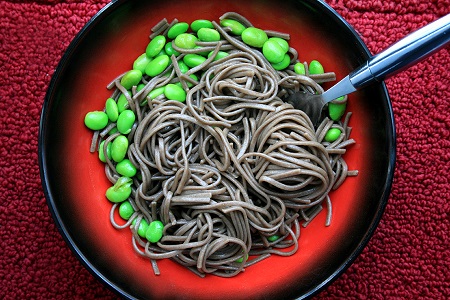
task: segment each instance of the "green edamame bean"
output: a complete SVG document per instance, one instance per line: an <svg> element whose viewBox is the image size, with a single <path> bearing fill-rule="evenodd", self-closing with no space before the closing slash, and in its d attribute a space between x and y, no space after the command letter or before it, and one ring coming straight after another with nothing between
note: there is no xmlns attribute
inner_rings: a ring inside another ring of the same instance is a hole
<svg viewBox="0 0 450 300"><path fill-rule="evenodd" d="M165 86L154 89L150 92L148 96L149 96L152 100L164 93L165 87L163 87Z"/></svg>
<svg viewBox="0 0 450 300"><path fill-rule="evenodd" d="M273 242L279 239L280 237L277 235L273 235L268 237L267 238L268 241Z"/></svg>
<svg viewBox="0 0 450 300"><path fill-rule="evenodd" d="M139 225L138 229L137 227L137 232L140 237L145 238L146 232L148 229L149 224L148 223L145 219L141 219ZM137 218L132 221L132 224L135 228L136 226Z"/></svg>
<svg viewBox="0 0 450 300"><path fill-rule="evenodd" d="M118 162L122 161L125 157L128 149L129 143L127 138L123 135L118 135L113 141L111 147L111 155L112 159L116 162Z"/></svg>
<svg viewBox="0 0 450 300"><path fill-rule="evenodd" d="M130 70L122 77L120 82L123 86L123 87L127 89L127 90L132 88L134 86L138 85L142 78L142 72L138 70Z"/></svg>
<svg viewBox="0 0 450 300"><path fill-rule="evenodd" d="M229 55L230 54L224 51L218 51L217 55L215 56L214 61L216 61L225 57ZM208 54L208 58L215 52L213 51L212 51Z"/></svg>
<svg viewBox="0 0 450 300"><path fill-rule="evenodd" d="M114 134L114 133L118 132L117 127L113 127L108 133L110 135Z"/></svg>
<svg viewBox="0 0 450 300"><path fill-rule="evenodd" d="M153 58L149 58L146 53L144 53L138 57L134 62L133 65L133 69L141 71L143 73L145 72L145 68L147 65L152 59Z"/></svg>
<svg viewBox="0 0 450 300"><path fill-rule="evenodd" d="M105 107L105 111L110 121L113 122L117 121L118 115L119 115L118 108L117 104L115 100L111 98L109 98L106 100Z"/></svg>
<svg viewBox="0 0 450 300"><path fill-rule="evenodd" d="M119 215L120 215L122 219L127 220L133 215L134 211L134 210L131 204L127 199L126 201L122 202L119 207Z"/></svg>
<svg viewBox="0 0 450 300"><path fill-rule="evenodd" d="M118 118L117 121L117 125L116 125L119 132L123 134L127 134L130 132L133 125L135 121L135 115L133 111L127 109L120 113Z"/></svg>
<svg viewBox="0 0 450 300"><path fill-rule="evenodd" d="M305 75L306 73L306 69L304 64L299 62L297 62L294 66L294 72L297 74L301 75Z"/></svg>
<svg viewBox="0 0 450 300"><path fill-rule="evenodd" d="M239 22L235 20L229 19L224 19L220 21L220 25L223 27L229 27L231 33L237 35L241 35L246 28L244 25Z"/></svg>
<svg viewBox="0 0 450 300"><path fill-rule="evenodd" d="M179 47L179 48L188 49L194 49L196 46L197 38L195 35L188 33L182 33L177 36L174 41L175 45Z"/></svg>
<svg viewBox="0 0 450 300"><path fill-rule="evenodd" d="M279 71L284 69L288 67L290 63L290 56L287 54L285 54L283 60L280 62L276 64L271 64L274 69Z"/></svg>
<svg viewBox="0 0 450 300"><path fill-rule="evenodd" d="M145 69L145 73L149 76L153 77L158 75L162 73L168 66L170 62L170 59L168 55L162 55L156 57L150 62L148 64Z"/></svg>
<svg viewBox="0 0 450 300"><path fill-rule="evenodd" d="M105 141L102 141L99 146L98 154L100 161L106 163L106 159L104 153L104 145ZM109 159L111 159L111 143L108 143L106 146L106 154Z"/></svg>
<svg viewBox="0 0 450 300"><path fill-rule="evenodd" d="M169 57L173 55L177 56L180 55L180 52L176 51L173 47L172 42L168 42L168 44L167 42L164 49L166 53Z"/></svg>
<svg viewBox="0 0 450 300"><path fill-rule="evenodd" d="M264 43L268 40L268 37L266 33L261 29L253 27L249 27L244 30L241 35L243 42L250 46L254 47L259 48L263 47Z"/></svg>
<svg viewBox="0 0 450 300"><path fill-rule="evenodd" d="M198 82L198 78L195 74L192 74L188 76ZM183 86L181 82L175 82L177 83L173 83L181 88L183 88ZM186 83L188 87L192 87L194 84L188 81L186 81Z"/></svg>
<svg viewBox="0 0 450 300"><path fill-rule="evenodd" d="M122 93L118 98L117 102L118 110L119 114L129 107L129 104L127 99L125 95L125 94Z"/></svg>
<svg viewBox="0 0 450 300"><path fill-rule="evenodd" d="M309 65L309 74L322 74L324 73L324 69L322 65L319 61L315 60L312 60Z"/></svg>
<svg viewBox="0 0 450 300"><path fill-rule="evenodd" d="M347 101L344 101L346 96L342 96L334 100L328 104L328 109L329 115L332 120L337 121L344 115L346 109L347 103Z"/></svg>
<svg viewBox="0 0 450 300"><path fill-rule="evenodd" d="M200 29L203 28L214 28L214 26L212 22L208 20L200 19L193 21L190 26L193 31L196 32Z"/></svg>
<svg viewBox="0 0 450 300"><path fill-rule="evenodd" d="M150 58L156 57L164 47L166 43L166 37L162 35L158 35L151 40L147 46L146 51L146 55Z"/></svg>
<svg viewBox="0 0 450 300"><path fill-rule="evenodd" d="M167 53L166 53L164 48L154 57L157 57L163 55L167 55Z"/></svg>
<svg viewBox="0 0 450 300"><path fill-rule="evenodd" d="M116 182L114 185L107 189L106 193L105 194L108 200L112 202L117 203L125 201L131 194L131 187L132 181L130 178L126 177L120 177Z"/></svg>
<svg viewBox="0 0 450 300"><path fill-rule="evenodd" d="M202 41L207 42L220 41L221 37L219 32L215 29L207 28L202 28L198 30L197 35L199 40Z"/></svg>
<svg viewBox="0 0 450 300"><path fill-rule="evenodd" d="M264 56L269 62L274 64L279 63L285 58L286 51L282 48L278 42L271 39L269 39L263 44L262 51L262 52Z"/></svg>
<svg viewBox="0 0 450 300"><path fill-rule="evenodd" d="M148 101L148 97L152 100L164 93L164 86L154 89L148 93L147 97L140 103L140 107L141 106L147 105Z"/></svg>
<svg viewBox="0 0 450 300"><path fill-rule="evenodd" d="M190 74L192 75L189 75L189 77L198 82L199 80L198 76L194 74ZM191 87L193 86L193 84L189 82L188 81L188 86Z"/></svg>
<svg viewBox="0 0 450 300"><path fill-rule="evenodd" d="M195 53L204 57L207 57L209 53L209 51L202 51L197 53ZM199 46L197 46L193 49L202 49L205 47Z"/></svg>
<svg viewBox="0 0 450 300"><path fill-rule="evenodd" d="M330 128L327 132L324 138L325 141L328 142L333 142L337 140L341 134L342 133L340 129L336 128Z"/></svg>
<svg viewBox="0 0 450 300"><path fill-rule="evenodd" d="M173 39L177 37L179 35L186 32L189 28L189 24L185 22L180 22L175 24L168 30L167 35L169 39Z"/></svg>
<svg viewBox="0 0 450 300"><path fill-rule="evenodd" d="M132 177L136 175L137 171L136 167L133 164L130 160L125 158L121 162L117 163L116 168L117 173L123 176L131 178Z"/></svg>
<svg viewBox="0 0 450 300"><path fill-rule="evenodd" d="M244 262L244 257L243 256L239 258L234 262L240 263ZM245 256L245 260L247 261L249 256L248 255L247 253Z"/></svg>
<svg viewBox="0 0 450 300"><path fill-rule="evenodd" d="M92 130L100 130L104 128L105 128L108 123L108 116L105 112L101 111L91 111L93 112L88 112L85 116L84 122L87 127Z"/></svg>
<svg viewBox="0 0 450 300"><path fill-rule="evenodd" d="M198 54L187 54L183 57L183 61L187 66L192 68L197 66L206 61L206 59L205 57Z"/></svg>
<svg viewBox="0 0 450 300"><path fill-rule="evenodd" d="M179 86L175 84L167 84L165 87L164 91L164 95L170 100L176 100L182 102L184 102L186 99L186 91L184 91L184 89Z"/></svg>
<svg viewBox="0 0 450 300"><path fill-rule="evenodd" d="M136 92L138 92L144 88L145 86L145 84L141 83L139 84L138 84L136 88Z"/></svg>
<svg viewBox="0 0 450 300"><path fill-rule="evenodd" d="M178 61L178 65L180 70L182 74L186 73L189 69L189 67L182 61Z"/></svg>
<svg viewBox="0 0 450 300"><path fill-rule="evenodd" d="M289 50L289 45L287 41L281 38L277 37L272 37L268 39L270 40L279 44L279 45L283 50L286 54Z"/></svg>
<svg viewBox="0 0 450 300"><path fill-rule="evenodd" d="M158 242L162 237L163 236L163 232L164 226L162 222L158 220L154 220L156 221L152 221L149 225L146 232L145 237L149 242L154 243Z"/></svg>

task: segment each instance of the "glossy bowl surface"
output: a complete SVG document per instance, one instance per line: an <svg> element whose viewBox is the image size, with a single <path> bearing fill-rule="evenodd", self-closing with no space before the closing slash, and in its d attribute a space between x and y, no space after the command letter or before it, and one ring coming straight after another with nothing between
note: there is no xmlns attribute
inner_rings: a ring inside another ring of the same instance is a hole
<svg viewBox="0 0 450 300"><path fill-rule="evenodd" d="M325 212L321 213L313 223L301 231L298 253L290 257L271 257L249 268L242 274L228 279L211 276L202 279L185 269L168 260L159 262L160 276L153 275L149 261L135 254L131 244L130 230L118 231L109 224L110 203L103 196L109 184L104 174L103 165L94 154L89 153L91 133L82 122L87 111L102 109L110 93L105 86L116 76L130 69L134 59L144 52L149 39L150 28L163 18L190 22L196 19L216 20L226 11L235 11L245 16L257 27L291 33L291 46L299 51L300 60L307 61L317 59L340 79L370 56L369 51L353 29L333 10L323 2L310 0L288 1L221 1L217 0L207 1L154 1L130 0L112 2L93 17L73 40L59 64L48 89L42 113L39 141L39 153L42 181L48 204L58 228L72 250L81 261L99 280L126 298L156 299L247 299L306 298L316 293L335 279L353 262L371 237L382 215L391 187L395 158L395 132L391 104L384 84L375 85L350 95L348 109L354 113L350 123L353 128L351 137L358 141L344 154L349 167L361 171L357 177L350 178L336 191L331 193L333 208L332 226L325 227Z"/></svg>

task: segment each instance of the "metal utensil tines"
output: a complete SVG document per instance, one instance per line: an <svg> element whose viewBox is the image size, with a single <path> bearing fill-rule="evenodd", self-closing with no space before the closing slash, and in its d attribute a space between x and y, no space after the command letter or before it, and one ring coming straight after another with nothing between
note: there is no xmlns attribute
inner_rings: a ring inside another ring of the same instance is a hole
<svg viewBox="0 0 450 300"><path fill-rule="evenodd" d="M351 93L366 86L375 82L380 82L389 77L417 63L444 47L450 40L450 14L449 14L415 31L371 58L340 81L322 94L312 94L308 92L297 92L291 95L287 98L286 102L291 103L295 108L303 110L310 118L313 124L317 125L323 110L327 103L337 98Z"/></svg>

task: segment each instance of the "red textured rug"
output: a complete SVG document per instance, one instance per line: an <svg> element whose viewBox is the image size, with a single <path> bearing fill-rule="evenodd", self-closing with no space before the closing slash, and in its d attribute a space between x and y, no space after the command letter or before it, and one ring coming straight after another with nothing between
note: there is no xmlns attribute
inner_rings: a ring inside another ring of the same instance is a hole
<svg viewBox="0 0 450 300"><path fill-rule="evenodd" d="M86 22L109 1L48 0L26 1L1 1L0 2L0 249L0 299L116 299L115 295L95 279L74 256L61 237L49 213L41 185L38 165L37 142L40 113L47 87L54 70L66 47ZM445 299L450 297L450 182L450 52L448 47L425 61L387 81L387 86L392 99L396 122L398 142L396 171L391 196L381 223L368 245L352 266L330 286L316 297L322 299L421 299ZM450 12L450 0L383 0L327 0L359 32L371 51L375 54L410 32Z"/></svg>

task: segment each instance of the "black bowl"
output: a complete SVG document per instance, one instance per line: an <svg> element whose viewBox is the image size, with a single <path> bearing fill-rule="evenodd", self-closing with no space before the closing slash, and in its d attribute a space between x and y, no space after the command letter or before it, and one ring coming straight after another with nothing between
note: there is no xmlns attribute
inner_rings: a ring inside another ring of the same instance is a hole
<svg viewBox="0 0 450 300"><path fill-rule="evenodd" d="M42 112L39 141L39 159L44 190L51 213L62 235L71 249L89 271L108 287L127 298L191 299L249 298L253 299L306 298L315 294L329 284L347 269L367 244L379 222L388 199L394 171L395 155L395 132L391 105L385 85L381 82L350 95L347 108L354 113L350 122L353 128L352 137L358 142L347 150L345 158L350 167L360 172L357 177L348 178L342 187L332 193L333 207L333 221L331 226L324 227L324 213L301 233L300 250L294 255L286 258L272 257L247 269L244 273L230 279L208 276L202 279L169 261L160 262L161 276L154 276L148 261L132 251L131 232L114 230L109 222L110 204L103 195L108 185L102 163L89 152L91 133L83 124L84 115L89 111L103 109L105 99L111 94L105 87L113 78L129 69L135 58L145 51L151 27L164 17L189 22L199 18L215 20L226 11L235 11L243 15L260 28L283 31L291 34L291 45L299 51L300 58L305 61L317 59L330 70L335 71L339 80L370 57L370 52L353 28L324 2L309 0L275 2L271 1L161 1L125 0L109 3L88 22L71 43L59 64L48 89Z"/></svg>

